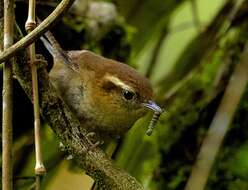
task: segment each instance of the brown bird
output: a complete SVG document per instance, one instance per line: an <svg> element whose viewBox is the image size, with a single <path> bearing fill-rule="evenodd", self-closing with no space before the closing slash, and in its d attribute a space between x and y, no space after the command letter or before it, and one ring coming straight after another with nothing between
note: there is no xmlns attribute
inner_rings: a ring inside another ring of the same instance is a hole
<svg viewBox="0 0 248 190"><path fill-rule="evenodd" d="M45 39L43 36L41 39L46 47L53 56L54 60L54 64L49 75L52 83L53 83L61 97L78 118L87 131L94 132L101 138L113 137L117 138L125 134L135 122L147 112L147 108L154 110L157 113L162 113L162 109L152 100L153 96L153 91L148 79L142 76L129 66L114 60L108 59L86 50L64 52L50 32L48 32Z"/></svg>

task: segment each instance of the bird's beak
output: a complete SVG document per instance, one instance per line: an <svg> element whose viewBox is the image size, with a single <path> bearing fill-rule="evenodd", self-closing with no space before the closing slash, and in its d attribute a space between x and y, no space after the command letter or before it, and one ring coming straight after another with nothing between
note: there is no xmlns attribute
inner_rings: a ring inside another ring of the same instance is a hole
<svg viewBox="0 0 248 190"><path fill-rule="evenodd" d="M164 110L155 103L156 102L149 100L151 101L146 102L148 103L143 103L143 106L152 110L155 112L160 113L160 115L163 111Z"/></svg>

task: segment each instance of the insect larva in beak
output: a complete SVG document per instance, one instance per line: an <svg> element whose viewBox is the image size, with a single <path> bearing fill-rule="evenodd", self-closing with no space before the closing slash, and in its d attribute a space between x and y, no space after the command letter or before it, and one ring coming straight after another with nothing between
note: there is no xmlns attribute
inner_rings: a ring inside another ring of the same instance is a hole
<svg viewBox="0 0 248 190"><path fill-rule="evenodd" d="M150 136L152 134L153 130L155 127L158 121L160 116L163 112L163 108L162 110L154 101L148 101L148 103L144 103L143 105L147 108L148 108L154 111L153 117L152 118L149 124L148 129L146 132L147 135Z"/></svg>
<svg viewBox="0 0 248 190"><path fill-rule="evenodd" d="M147 135L150 136L152 134L153 130L155 127L157 123L162 112L157 112L155 111L151 120L149 124L148 128L146 132Z"/></svg>

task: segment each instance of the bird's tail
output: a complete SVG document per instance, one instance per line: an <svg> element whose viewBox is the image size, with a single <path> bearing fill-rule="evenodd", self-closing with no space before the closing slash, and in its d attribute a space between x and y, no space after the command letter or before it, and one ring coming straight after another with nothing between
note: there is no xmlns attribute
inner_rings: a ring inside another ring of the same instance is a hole
<svg viewBox="0 0 248 190"><path fill-rule="evenodd" d="M40 37L40 39L43 43L46 48L49 52L54 58L59 59L65 63L69 65L67 66L73 67L73 63L71 59L65 51L63 50L58 42L50 31L47 31L44 36ZM38 24L42 23L41 22L38 18Z"/></svg>
<svg viewBox="0 0 248 190"><path fill-rule="evenodd" d="M51 44L45 37L41 36L40 39L41 40L43 44L52 56L53 55L56 53L54 53L54 49Z"/></svg>

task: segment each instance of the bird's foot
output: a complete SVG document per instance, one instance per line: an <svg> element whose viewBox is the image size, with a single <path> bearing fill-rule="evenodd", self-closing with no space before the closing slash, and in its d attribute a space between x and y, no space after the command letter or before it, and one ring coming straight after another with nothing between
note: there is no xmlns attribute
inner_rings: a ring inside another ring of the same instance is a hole
<svg viewBox="0 0 248 190"><path fill-rule="evenodd" d="M65 145L61 142L59 142L59 147L61 151L65 152L66 150L66 149Z"/></svg>
<svg viewBox="0 0 248 190"><path fill-rule="evenodd" d="M87 133L86 137L87 137L90 143L89 151L92 151L93 150L100 145L102 145L104 142L100 140L97 139L97 136L95 132L90 132L88 133Z"/></svg>

